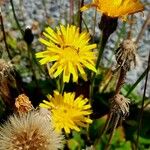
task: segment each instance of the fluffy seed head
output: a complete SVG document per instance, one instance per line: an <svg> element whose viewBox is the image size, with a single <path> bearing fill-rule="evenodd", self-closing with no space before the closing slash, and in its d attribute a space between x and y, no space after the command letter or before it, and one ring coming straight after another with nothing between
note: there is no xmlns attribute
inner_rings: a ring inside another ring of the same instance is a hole
<svg viewBox="0 0 150 150"><path fill-rule="evenodd" d="M39 113L35 111L32 111L28 113L23 115L17 115L15 114L9 118L9 120L1 127L0 128L0 150L54 150L61 149L63 146L63 139L62 135L58 134L59 133L56 134L53 128L48 120L42 118L44 117L39 114Z"/></svg>

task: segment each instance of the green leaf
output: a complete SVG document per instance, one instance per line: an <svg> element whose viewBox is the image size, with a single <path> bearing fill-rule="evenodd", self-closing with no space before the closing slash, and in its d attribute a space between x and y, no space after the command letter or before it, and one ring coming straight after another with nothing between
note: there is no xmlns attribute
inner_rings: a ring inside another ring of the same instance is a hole
<svg viewBox="0 0 150 150"><path fill-rule="evenodd" d="M68 148L71 150L78 150L79 148L79 144L75 139L71 139L67 141Z"/></svg>

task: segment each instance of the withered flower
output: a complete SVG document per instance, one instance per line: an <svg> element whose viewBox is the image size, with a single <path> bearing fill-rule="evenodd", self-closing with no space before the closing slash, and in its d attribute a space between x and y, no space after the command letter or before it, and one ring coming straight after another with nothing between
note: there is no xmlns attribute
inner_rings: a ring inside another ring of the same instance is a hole
<svg viewBox="0 0 150 150"><path fill-rule="evenodd" d="M128 71L134 66L135 68L136 64L136 59L137 55L136 50L137 50L137 46L132 40L128 39L124 40L120 45L120 46L116 51L116 55L115 53L117 64L118 62L119 67L124 67L122 68L126 71Z"/></svg>
<svg viewBox="0 0 150 150"><path fill-rule="evenodd" d="M129 103L130 103L129 99L125 98L124 96L120 94L117 94L111 99L110 104L110 109L111 113L119 115L121 118L125 119L126 115L127 117L129 113Z"/></svg>
<svg viewBox="0 0 150 150"><path fill-rule="evenodd" d="M30 100L29 99L25 94L21 94L16 98L15 105L15 106L17 110L17 112L22 113L28 112L33 109L33 107Z"/></svg>

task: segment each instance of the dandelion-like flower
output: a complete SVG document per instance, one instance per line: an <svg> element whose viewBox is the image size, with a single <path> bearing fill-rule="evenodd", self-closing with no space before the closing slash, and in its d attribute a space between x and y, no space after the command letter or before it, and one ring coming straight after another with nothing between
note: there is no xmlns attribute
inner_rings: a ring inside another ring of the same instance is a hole
<svg viewBox="0 0 150 150"><path fill-rule="evenodd" d="M73 78L73 82L77 82L78 78L78 72L84 80L88 80L87 79L86 73L84 69L87 68L95 72L96 72L95 65L94 60L95 62L95 52L92 51L92 49L96 48L96 44L89 44L90 36L87 32L85 32L79 33L79 29L75 26L71 25L69 25L66 27L62 25L61 24L60 28L56 27L56 33L54 30L49 27L46 28L44 33L43 33L47 40L40 38L40 42L46 45L47 49L46 50L42 52L38 52L36 55L37 58L41 58L40 63L42 64L46 64L50 62L53 62L52 66L49 69L49 74L55 78L61 74L62 72L63 74L63 82L69 82L71 74Z"/></svg>
<svg viewBox="0 0 150 150"><path fill-rule="evenodd" d="M54 150L61 149L63 146L63 137L61 134L55 133L54 129L53 128L50 124L51 123L42 117L38 112L34 111L31 112L23 115L15 115L11 116L7 122L2 126L0 128L0 150Z"/></svg>
<svg viewBox="0 0 150 150"><path fill-rule="evenodd" d="M119 18L117 17L125 18L127 15L142 11L144 9L144 5L138 0L93 0L92 3L86 5L81 8L82 11L86 10L92 7L96 7L97 10L102 13L108 16L113 18L115 17Z"/></svg>
<svg viewBox="0 0 150 150"><path fill-rule="evenodd" d="M63 128L66 133L70 133L71 129L78 131L80 131L80 130L79 126L84 127L88 126L86 125L93 122L92 121L89 117L90 114L92 113L90 104L88 104L88 99L83 97L82 95L76 98L75 97L75 93L64 93L64 95L59 94L56 90L53 97L49 95L48 96L49 102L45 100L40 105L40 107L43 107L48 109L51 111L52 119L55 128L59 133Z"/></svg>

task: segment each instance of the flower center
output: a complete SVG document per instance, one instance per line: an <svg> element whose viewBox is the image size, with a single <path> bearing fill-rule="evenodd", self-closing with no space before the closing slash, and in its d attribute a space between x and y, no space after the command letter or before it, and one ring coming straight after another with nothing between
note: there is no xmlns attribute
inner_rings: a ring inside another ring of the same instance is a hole
<svg viewBox="0 0 150 150"><path fill-rule="evenodd" d="M73 47L66 47L66 49L65 47L63 51L65 51L61 54L63 58L67 61L69 61L73 62L78 60L79 58L79 53L78 55L79 51L79 50Z"/></svg>

